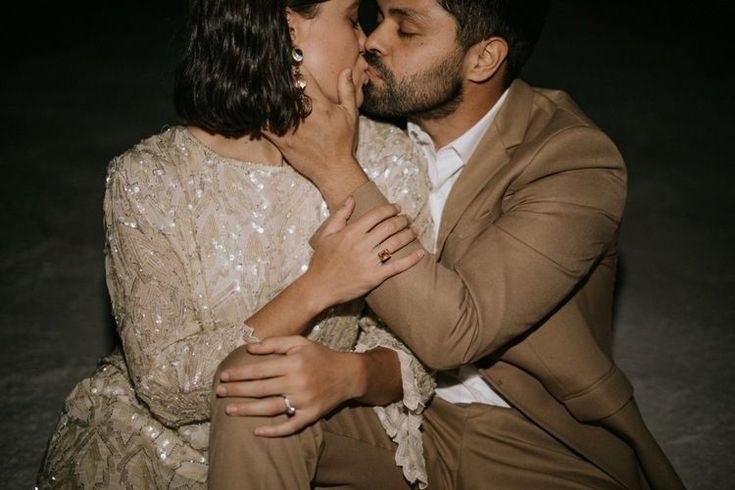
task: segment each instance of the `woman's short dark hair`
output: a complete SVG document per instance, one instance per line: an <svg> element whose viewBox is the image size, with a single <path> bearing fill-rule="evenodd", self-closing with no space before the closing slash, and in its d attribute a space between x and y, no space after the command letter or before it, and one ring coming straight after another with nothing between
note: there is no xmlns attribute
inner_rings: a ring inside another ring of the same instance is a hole
<svg viewBox="0 0 735 490"><path fill-rule="evenodd" d="M291 40L286 14L287 7L302 16L312 18L317 15L319 6L324 0L190 0L184 52L176 74L174 97L176 110L183 123L199 127L209 132L231 137L258 135L264 128L281 135L296 127L302 120L300 93L293 82L291 56Z"/></svg>
<svg viewBox="0 0 735 490"><path fill-rule="evenodd" d="M541 34L549 6L549 0L440 0L440 4L457 20L458 39L461 46L466 49L484 39L496 36L504 38L509 47L505 84L508 85L519 75L522 68L530 57Z"/></svg>

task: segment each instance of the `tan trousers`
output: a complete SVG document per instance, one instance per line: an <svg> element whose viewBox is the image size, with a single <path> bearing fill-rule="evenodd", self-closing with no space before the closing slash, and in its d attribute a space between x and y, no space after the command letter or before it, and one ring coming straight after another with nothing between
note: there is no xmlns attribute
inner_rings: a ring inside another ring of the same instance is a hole
<svg viewBox="0 0 735 490"><path fill-rule="evenodd" d="M272 439L255 437L252 430L266 419L253 417L229 417L223 411L229 399L215 399L213 400L209 460L209 489L260 489L264 490L321 488L390 490L411 488L394 462L395 445L385 433L371 407L344 407L294 436ZM430 489L618 489L623 488L605 473L570 450L515 410L478 404L452 404L436 398L425 412L424 445ZM247 362L253 358L241 347L224 360L220 369L233 364Z"/></svg>

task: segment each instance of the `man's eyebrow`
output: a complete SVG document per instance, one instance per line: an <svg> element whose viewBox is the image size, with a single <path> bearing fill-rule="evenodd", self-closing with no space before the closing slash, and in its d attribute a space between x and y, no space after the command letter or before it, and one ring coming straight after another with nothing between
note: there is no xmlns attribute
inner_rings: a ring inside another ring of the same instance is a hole
<svg viewBox="0 0 735 490"><path fill-rule="evenodd" d="M393 7L388 10L389 15L393 16L404 17L410 20L415 21L421 23L425 23L429 20L428 17L420 13L413 9L404 7Z"/></svg>

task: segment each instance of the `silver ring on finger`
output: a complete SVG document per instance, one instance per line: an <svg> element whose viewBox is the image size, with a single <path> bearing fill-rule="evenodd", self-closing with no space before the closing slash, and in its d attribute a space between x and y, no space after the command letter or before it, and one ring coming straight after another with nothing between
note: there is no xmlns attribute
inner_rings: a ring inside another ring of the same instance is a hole
<svg viewBox="0 0 735 490"><path fill-rule="evenodd" d="M296 409L286 395L282 395L282 396L286 410L285 409L285 414L289 417L291 417L295 415L296 411Z"/></svg>

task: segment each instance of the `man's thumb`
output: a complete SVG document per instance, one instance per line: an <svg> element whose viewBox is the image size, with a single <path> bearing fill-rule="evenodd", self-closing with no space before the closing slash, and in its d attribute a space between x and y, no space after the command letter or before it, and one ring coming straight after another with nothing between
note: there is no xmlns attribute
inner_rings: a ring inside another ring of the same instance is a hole
<svg viewBox="0 0 735 490"><path fill-rule="evenodd" d="M345 69L340 74L338 86L338 100L339 104L348 110L353 116L357 116L356 90L353 81L352 69Z"/></svg>

